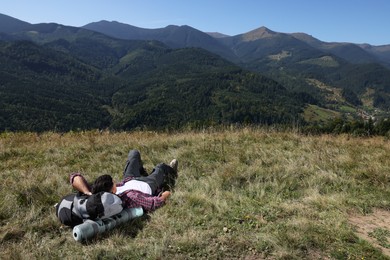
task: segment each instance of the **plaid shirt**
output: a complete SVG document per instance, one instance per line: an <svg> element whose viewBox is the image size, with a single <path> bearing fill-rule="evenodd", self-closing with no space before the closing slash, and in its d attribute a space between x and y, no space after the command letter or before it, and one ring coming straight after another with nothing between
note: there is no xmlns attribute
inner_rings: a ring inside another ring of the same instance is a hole
<svg viewBox="0 0 390 260"><path fill-rule="evenodd" d="M146 211L148 212L153 211L160 207L162 207L165 203L166 202L160 198L162 197L150 195L137 190L128 190L118 195L122 200L123 204L124 207L128 208L141 207ZM79 173L72 173L70 176L70 183L73 184L73 181L74 177L79 176L83 178L85 181L85 178ZM130 177L117 184L117 187L123 186L125 183L133 179L134 178Z"/></svg>
<svg viewBox="0 0 390 260"><path fill-rule="evenodd" d="M163 206L166 202L160 198L162 197L150 195L137 190L127 190L119 195L121 198L125 206L126 207L130 208L135 207L141 207L146 211L153 211L158 208ZM134 179L133 177L129 177L119 183L117 183L117 187L123 186L125 183Z"/></svg>

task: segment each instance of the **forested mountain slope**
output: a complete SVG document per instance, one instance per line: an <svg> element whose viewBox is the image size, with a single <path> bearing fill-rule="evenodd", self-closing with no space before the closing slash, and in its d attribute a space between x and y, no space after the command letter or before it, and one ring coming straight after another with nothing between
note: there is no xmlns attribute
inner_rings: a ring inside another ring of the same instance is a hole
<svg viewBox="0 0 390 260"><path fill-rule="evenodd" d="M137 127L162 128L238 123L264 124L302 122L317 124L318 120L306 114L320 114L327 113L325 122L320 116L321 124L339 117L357 119L361 117L361 111L377 118L386 118L390 107L390 71L378 56L379 51L386 54L385 45L381 49L351 44L325 43L305 34L288 34L275 32L264 27L239 35L214 37L188 26L170 26L159 29L144 29L114 22L103 21L79 28L52 23L30 24L1 14L0 35L0 90L3 105L0 109L0 130L60 130L99 128L132 129Z"/></svg>
<svg viewBox="0 0 390 260"><path fill-rule="evenodd" d="M171 49L158 42L152 41L130 41L114 39L88 30L52 24L40 24L29 27L29 31L24 31L13 34L26 41L10 41L1 43L0 58L2 62L1 83L1 96L4 106L1 110L1 130L31 130L40 131L53 129L61 131L95 128L131 129L136 127L169 128L182 127L186 125L207 125L219 123L279 123L296 120L305 105L302 101L273 80L244 70L218 56L198 48Z"/></svg>

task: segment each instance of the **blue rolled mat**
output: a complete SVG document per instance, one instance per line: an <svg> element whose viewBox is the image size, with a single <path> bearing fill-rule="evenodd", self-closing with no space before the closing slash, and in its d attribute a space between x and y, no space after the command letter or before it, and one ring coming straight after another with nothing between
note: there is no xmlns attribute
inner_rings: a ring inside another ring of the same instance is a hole
<svg viewBox="0 0 390 260"><path fill-rule="evenodd" d="M143 216L143 208L125 208L119 213L111 217L105 219L89 220L84 221L83 223L78 225L73 228L73 238L79 242L91 239L97 235L111 230L115 227L137 217Z"/></svg>

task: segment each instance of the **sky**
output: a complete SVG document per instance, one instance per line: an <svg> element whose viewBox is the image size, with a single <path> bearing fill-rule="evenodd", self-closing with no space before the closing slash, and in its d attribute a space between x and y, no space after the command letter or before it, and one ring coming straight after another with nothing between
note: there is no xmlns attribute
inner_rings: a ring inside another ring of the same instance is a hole
<svg viewBox="0 0 390 260"><path fill-rule="evenodd" d="M34 24L52 22L77 27L102 20L115 21L143 28L161 28L171 25L187 25L204 32L217 32L232 36L248 32L263 26L273 31L285 33L304 32L322 41L331 42L367 43L373 45L381 45L390 44L390 0L232 0L77 0L1 0L0 13Z"/></svg>

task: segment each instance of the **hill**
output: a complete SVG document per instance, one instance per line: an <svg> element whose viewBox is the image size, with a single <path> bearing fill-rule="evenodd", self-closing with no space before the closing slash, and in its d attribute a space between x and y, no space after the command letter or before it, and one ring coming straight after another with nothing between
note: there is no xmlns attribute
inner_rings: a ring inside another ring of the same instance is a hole
<svg viewBox="0 0 390 260"><path fill-rule="evenodd" d="M11 35L25 41L2 42L0 56L5 65L2 74L2 96L5 106L0 112L2 130L23 130L38 131L51 130L66 131L80 129L108 128L117 129L132 129L136 127L157 128L172 128L235 123L283 123L296 121L305 103L296 95L291 93L279 84L263 76L243 70L235 65L217 56L199 48L172 49L159 42L154 41L124 40L117 39L84 29L64 26L56 24L39 24L30 26L27 31L21 31ZM26 113L30 108L32 114Z"/></svg>
<svg viewBox="0 0 390 260"><path fill-rule="evenodd" d="M388 53L382 50L387 46L382 46L360 45L352 43L340 43L334 42L332 43L324 42L304 33L297 33L287 34L272 31L264 26L246 33L233 36L224 35L217 32L211 33L205 33L188 26L179 26L171 25L164 28L152 29L141 28L126 24L114 21L100 21L87 24L83 28L105 34L120 39L155 40L163 42L172 48L195 47L199 47L222 56L227 59L234 62L239 62L243 55L236 49L242 47L235 44L241 44L241 38L246 42L283 35L285 36L290 35L299 41L305 43L318 50L323 52L332 54L353 63L383 62L387 67L390 63L388 57ZM283 42L276 45L283 48ZM245 62L245 59L240 61Z"/></svg>
<svg viewBox="0 0 390 260"><path fill-rule="evenodd" d="M276 32L264 27L236 36L213 37L189 26L170 26L158 29L144 29L116 22L103 21L76 28L53 23L47 24L35 24L21 23L11 17L3 16L11 24L20 24L12 32L6 33L10 26L0 25L1 38L5 45L21 41L33 41L40 50L33 55L40 55L46 49L55 57L50 63L60 63L60 59L71 60L75 62L65 62L66 66L75 66L64 71L76 71L78 67L84 67L81 78L74 75L62 75L58 72L45 75L46 81L56 85L57 79L52 77L68 77L66 88L75 89L78 84L85 86L82 95L90 95L93 102L92 119L103 118L92 125L100 128L131 129L135 127L170 128L219 124L243 123L264 124L300 122L315 124L320 120L306 114L314 115L313 108L318 107L322 112L329 111L327 118L332 121L338 118L349 120L361 120L361 113L378 121L388 117L390 105L390 71L381 57L386 57L387 49L344 43L325 43L305 34L288 34ZM16 126L13 123L26 119L17 117L10 123L14 108L8 107L2 113L3 130L40 130L57 129L61 131L72 129L85 129L87 123L61 123L60 127L53 123L55 119L31 122L32 118ZM31 59L38 59L41 67L50 67L48 58L27 57L23 60L18 59L12 65L21 69L22 78L29 74L26 80L37 79L31 86L44 80L41 75L31 76L34 72L26 71L24 66ZM9 72L7 67L3 74L5 86L12 86L16 81L8 82L16 72ZM70 120L76 113L70 113L68 117L54 109L56 116L47 117ZM47 109L32 107L37 115L47 113ZM23 84L22 96L29 98L28 91ZM12 91L7 88L5 97L9 102ZM86 82L88 70L94 75ZM81 91L72 89L76 96ZM30 104L41 104L36 102L26 101ZM66 106L71 107L65 100Z"/></svg>
<svg viewBox="0 0 390 260"><path fill-rule="evenodd" d="M12 33L14 32L23 30L31 25L31 24L28 23L12 17L2 14L0 14L0 32L5 33Z"/></svg>
<svg viewBox="0 0 390 260"><path fill-rule="evenodd" d="M0 139L0 176L2 180L0 187L0 259L20 258L43 259L94 258L177 259L189 258L228 259L389 259L388 252L389 226L386 222L390 207L388 186L390 149L388 142L383 138L356 138L349 136L312 136L258 129L244 129L214 131L164 133L154 132L111 133L103 131L58 134L50 132L41 134L31 133L2 133ZM71 172L82 172L90 181L103 173L111 173L115 179L120 181L128 150L138 148L143 156L145 168L149 171L159 162L169 162L173 157L179 160L179 175L174 192L167 205L144 218L138 219L99 237L82 246L73 240L71 229L61 227L55 215L53 206L62 196L71 192L68 177ZM382 213L383 225L373 217Z"/></svg>
<svg viewBox="0 0 390 260"><path fill-rule="evenodd" d="M386 46L381 47L369 46L364 47L351 43L331 43L323 42L309 35L302 33L296 33L290 34L275 32L265 27L261 27L252 31L238 35L221 37L216 33L207 35L199 30L194 33L194 29L188 26L177 27L171 26L159 29L144 29L115 22L103 21L89 24L83 27L115 37L125 39L152 39L164 42L172 48L197 46L219 55L246 69L259 72L279 82L288 89L298 92L304 92L315 98L322 107L344 114L342 109L345 105L373 112L377 109L387 111L390 104L389 99L389 84L390 74L387 57ZM370 98L370 106L363 108L344 100L336 104L329 104L325 93L311 83L313 79L321 83L351 94L361 101ZM216 34L213 42L208 38ZM368 97L367 92L373 93ZM372 115L378 117L378 114Z"/></svg>
<svg viewBox="0 0 390 260"><path fill-rule="evenodd" d="M350 62L359 64L360 63L371 63L378 62L378 57L368 52L363 48L357 44L349 43L325 42L319 40L309 35L302 33L293 33L292 36L307 43L311 46L327 53L330 53L334 55L344 59Z"/></svg>
<svg viewBox="0 0 390 260"><path fill-rule="evenodd" d="M360 47L371 53L384 62L388 66L390 66L390 45L374 46L367 44L362 44L364 45L360 45Z"/></svg>
<svg viewBox="0 0 390 260"><path fill-rule="evenodd" d="M0 60L2 67L0 74L0 89L2 105L0 109L0 130L29 130L33 131L54 130L68 130L74 128L84 129L89 128L100 128L108 126L108 113L101 108L102 101L98 91L98 80L102 73L92 67L82 63L76 59L62 53L38 46L30 42L22 42L8 43L0 42Z"/></svg>
<svg viewBox="0 0 390 260"><path fill-rule="evenodd" d="M83 28L94 31L120 39L133 40L156 40L164 43L172 48L176 48L195 47L204 49L233 61L237 61L236 57L232 54L232 51L221 44L213 37L189 26L179 26L171 25L164 28L154 29L146 29L133 26L113 21L114 22L104 21L96 22L85 25Z"/></svg>

